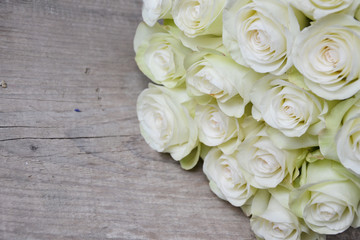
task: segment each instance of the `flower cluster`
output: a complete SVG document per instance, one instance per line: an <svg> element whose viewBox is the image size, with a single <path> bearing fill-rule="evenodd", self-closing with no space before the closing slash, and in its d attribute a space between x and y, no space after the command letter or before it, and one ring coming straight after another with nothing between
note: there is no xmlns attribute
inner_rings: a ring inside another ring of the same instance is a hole
<svg viewBox="0 0 360 240"><path fill-rule="evenodd" d="M201 158L204 162L203 170L208 179L211 190L219 197L242 209L249 216L252 229L259 239L325 239L325 234L337 234L349 228L360 226L360 23L360 0L202 0L144 0L142 15L144 22L140 23L135 34L134 45L138 67L152 82L140 95L137 102L137 111L141 133L148 144L158 152L167 152L187 170L193 168Z"/></svg>

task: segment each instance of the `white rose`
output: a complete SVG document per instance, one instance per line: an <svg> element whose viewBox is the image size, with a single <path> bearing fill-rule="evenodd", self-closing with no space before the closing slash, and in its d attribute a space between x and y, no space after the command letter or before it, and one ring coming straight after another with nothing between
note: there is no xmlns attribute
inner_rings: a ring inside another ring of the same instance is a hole
<svg viewBox="0 0 360 240"><path fill-rule="evenodd" d="M249 93L255 82L261 75L256 73L250 69L242 66L233 61L232 59L225 56L219 52L207 50L193 53L185 59L185 67L187 68L186 79L186 83L188 94L196 99L201 104L208 104L212 99L216 99L217 104L223 112L229 116L240 118L244 113L245 107L250 101Z"/></svg>
<svg viewBox="0 0 360 240"><path fill-rule="evenodd" d="M360 147L359 149L360 141L360 94L358 94L354 97L339 103L334 107L326 118L326 128L324 133L319 136L320 149L324 156L330 159L338 160L350 171L360 176Z"/></svg>
<svg viewBox="0 0 360 240"><path fill-rule="evenodd" d="M255 193L256 189L250 186L247 182L237 160L232 156L223 154L220 150L214 147L209 152L204 159L203 170L210 182L209 184L212 191L220 198L229 201L233 205L238 207L244 205L247 200Z"/></svg>
<svg viewBox="0 0 360 240"><path fill-rule="evenodd" d="M213 104L209 104L207 105L199 105L196 107L195 118L199 131L199 140L203 143L208 146L218 146L221 150L227 154L233 153L244 137L244 135L239 125L239 120L235 118L227 116L221 111L217 105Z"/></svg>
<svg viewBox="0 0 360 240"><path fill-rule="evenodd" d="M346 119L343 125L339 130L336 136L336 148L338 156L340 161L346 168L360 176L360 117L360 108L358 107L357 114L348 119Z"/></svg>
<svg viewBox="0 0 360 240"><path fill-rule="evenodd" d="M290 0L290 3L294 5L298 9L302 11L305 15L311 19L315 19L316 20L326 16L330 14L337 13L345 13L350 15L354 15L354 13L359 4L359 0L336 0L332 1L314 0Z"/></svg>
<svg viewBox="0 0 360 240"><path fill-rule="evenodd" d="M142 17L145 23L150 26L154 26L156 22L160 19L167 18L171 18L171 9L173 0L143 0Z"/></svg>
<svg viewBox="0 0 360 240"><path fill-rule="evenodd" d="M360 179L350 173L337 162L318 157L319 160L304 166L302 169L301 181L302 185L291 193L290 198L290 207L296 215L303 218L305 222L312 230L321 234L337 234L343 232L351 226L355 227L359 227L360 223L359 211L360 197Z"/></svg>
<svg viewBox="0 0 360 240"><path fill-rule="evenodd" d="M283 75L278 77L273 75L267 75L257 81L250 95L253 106L253 114L254 118L259 120L262 119L270 126L280 131L288 137L299 137L307 133L313 135L317 138L317 136L325 127L324 115L328 112L328 106L326 102L292 83L288 81L288 75ZM317 145L317 140L315 144Z"/></svg>
<svg viewBox="0 0 360 240"><path fill-rule="evenodd" d="M289 196L289 191L283 188L271 189L271 195L265 190L258 191L254 197L251 208L252 212L252 216L250 220L250 224L252 229L259 239L281 240L285 239L290 240L325 240L325 236L319 235L313 232L301 222L297 216L291 212L288 206Z"/></svg>
<svg viewBox="0 0 360 240"><path fill-rule="evenodd" d="M246 0L242 1L232 0L228 0L225 9L224 8L223 41L225 46L234 60L240 64L245 66L249 66L257 72L264 73L269 72L276 75L280 75L286 72L293 64L292 60L291 51L295 37L300 31L300 24L302 25L305 20L300 17L298 22L297 16L302 16L299 14L295 15L294 11L286 1L278 0Z"/></svg>
<svg viewBox="0 0 360 240"><path fill-rule="evenodd" d="M159 152L169 152L175 160L181 160L190 154L194 148L196 148L198 144L198 130L194 121L189 111L186 107L187 103L191 100L186 93L185 89L178 88L174 89L169 89L165 87L150 84L148 89L146 89L139 95L137 103L137 113L140 124L141 133L147 143L155 150Z"/></svg>
<svg viewBox="0 0 360 240"><path fill-rule="evenodd" d="M299 165L303 162L305 151L301 149L293 150L280 149L271 139L266 131L267 127L265 127L258 133L251 136L247 136L238 148L236 155L236 159L240 162L240 166L246 171L249 176L248 181L251 185L257 188L263 189L276 187L279 184L287 177L288 177L290 183L296 177L298 173L296 170Z"/></svg>
<svg viewBox="0 0 360 240"><path fill-rule="evenodd" d="M224 7L226 0L175 0L173 6L172 13L174 20L175 24L183 31L186 36L191 37L208 34L221 35L222 29L222 11Z"/></svg>
<svg viewBox="0 0 360 240"><path fill-rule="evenodd" d="M323 98L328 100L345 99L350 97L360 90L360 83L359 79L360 73L360 23L350 16L342 14L335 14L322 18L315 22L309 27L304 29L298 36L294 44L293 53L295 67L305 76L305 83L311 91Z"/></svg>
<svg viewBox="0 0 360 240"><path fill-rule="evenodd" d="M192 52L191 50L183 46L180 40L177 39L171 34L166 31L166 26L162 26L158 23L152 28L143 23L140 23L137 29L134 39L134 49L136 53L135 59L140 70L155 83L164 85L169 88L177 87L185 81L184 77L186 72L184 66L184 60L186 55Z"/></svg>

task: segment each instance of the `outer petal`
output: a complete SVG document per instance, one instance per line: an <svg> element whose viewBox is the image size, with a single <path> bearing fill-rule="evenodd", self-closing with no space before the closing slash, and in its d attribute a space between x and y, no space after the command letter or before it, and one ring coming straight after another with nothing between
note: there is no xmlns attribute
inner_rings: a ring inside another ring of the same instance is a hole
<svg viewBox="0 0 360 240"><path fill-rule="evenodd" d="M319 135L319 144L321 153L328 159L338 160L338 156L336 150L336 146L335 137L337 133L341 126L342 120L347 111L359 100L360 96L358 93L356 96L345 101L338 103L331 111L329 115L325 118L326 124L326 128L324 132Z"/></svg>

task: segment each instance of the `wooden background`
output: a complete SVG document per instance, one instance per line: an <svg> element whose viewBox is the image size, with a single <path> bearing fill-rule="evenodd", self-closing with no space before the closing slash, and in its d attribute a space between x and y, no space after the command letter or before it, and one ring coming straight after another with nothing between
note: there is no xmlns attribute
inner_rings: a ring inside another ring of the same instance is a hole
<svg viewBox="0 0 360 240"><path fill-rule="evenodd" d="M180 166L167 155L154 152L145 143L139 133L135 109L137 95L147 86L148 81L136 67L132 45L132 41L137 24L141 21L141 0L0 0L0 81L5 80L8 88L0 88L0 239L228 239L255 240L249 228L249 221L240 210L219 199L211 191L199 165L191 172L182 171ZM360 230L349 230L341 235L327 239L359 239Z"/></svg>

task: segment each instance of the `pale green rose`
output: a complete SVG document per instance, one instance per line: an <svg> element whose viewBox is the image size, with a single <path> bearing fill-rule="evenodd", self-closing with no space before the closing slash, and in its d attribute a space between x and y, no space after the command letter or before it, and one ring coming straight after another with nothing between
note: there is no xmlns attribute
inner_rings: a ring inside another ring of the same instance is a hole
<svg viewBox="0 0 360 240"><path fill-rule="evenodd" d="M343 232L351 226L356 227L360 226L359 210L360 198L360 179L346 170L341 164L331 160L323 159L315 154L311 157L314 162L304 165L301 171L300 187L292 192L290 196L290 208L297 216L303 218L306 224L314 231L321 234L337 234Z"/></svg>
<svg viewBox="0 0 360 240"><path fill-rule="evenodd" d="M302 220L295 215L289 208L288 204L290 191L279 186L278 188L270 190L271 194L265 190L261 190L256 193L252 202L251 211L252 216L250 220L251 228L257 236L258 239L262 239L281 240L285 239L290 240L325 240L325 236L317 234L312 231L304 224Z"/></svg>
<svg viewBox="0 0 360 240"><path fill-rule="evenodd" d="M209 50L204 50L200 52L195 52L187 57L185 60L185 67L187 68L186 81L187 91L189 95L193 97L201 104L207 104L214 99L215 99L219 107L226 115L239 118L244 114L245 107L250 101L249 93L255 82L258 79L262 76L248 68L241 66L228 57L224 56L221 52Z"/></svg>
<svg viewBox="0 0 360 240"><path fill-rule="evenodd" d="M338 160L349 170L360 176L360 94L358 94L353 97L337 104L326 118L326 131L320 135L319 138L320 149L323 155L329 159Z"/></svg>
<svg viewBox="0 0 360 240"><path fill-rule="evenodd" d="M304 29L296 38L293 49L294 66L305 76L305 83L309 89L317 95L328 100L336 100L345 99L350 97L360 90L360 67L360 22L356 21L353 17L343 14L332 14L314 22L311 26Z"/></svg>
<svg viewBox="0 0 360 240"><path fill-rule="evenodd" d="M330 14L337 13L345 13L353 16L356 9L359 5L359 0L334 0L330 1L318 0L290 0L290 3L305 14L305 15L311 19L316 20L326 16Z"/></svg>
<svg viewBox="0 0 360 240"><path fill-rule="evenodd" d="M246 135L244 141L240 144L236 153L236 158L240 163L241 168L248 174L248 182L253 186L261 189L274 188L283 182L285 184L291 184L293 180L297 177L299 173L298 169L301 165L305 157L307 151L303 149L282 149L276 145L271 136L271 133L266 130L270 127L265 126L258 133L251 135Z"/></svg>
<svg viewBox="0 0 360 240"><path fill-rule="evenodd" d="M172 4L173 0L143 0L142 15L142 17L145 23L151 27L155 25L155 24L159 19L172 18L171 13Z"/></svg>
<svg viewBox="0 0 360 240"><path fill-rule="evenodd" d="M228 201L233 205L239 207L244 205L247 201L256 191L256 189L250 186L247 182L243 172L239 166L239 163L233 156L224 154L219 148L213 147L208 153L204 159L203 170L210 182L209 183L211 190L220 198Z"/></svg>
<svg viewBox="0 0 360 240"><path fill-rule="evenodd" d="M179 29L183 31L185 35L192 38L200 35L211 34L221 36L222 30L222 12L225 5L226 0L174 0L172 12L173 18L175 22Z"/></svg>
<svg viewBox="0 0 360 240"><path fill-rule="evenodd" d="M254 118L258 120L264 120L267 124L276 129L277 129L287 137L300 137L306 134L311 135L314 140L309 142L310 146L318 146L317 136L325 127L324 115L328 112L328 106L325 101L300 87L290 82L288 75L277 76L271 75L266 75L255 83L250 95L251 101L253 105L252 113Z"/></svg>
<svg viewBox="0 0 360 240"><path fill-rule="evenodd" d="M159 152L169 152L173 159L181 162L183 168L188 169L193 167L198 160L200 152L200 148L198 140L198 130L193 116L191 104L192 100L186 93L186 90L181 88L169 89L165 87L149 84L149 88L145 89L139 96L137 102L137 114L140 124L140 131L146 142L155 150Z"/></svg>
<svg viewBox="0 0 360 240"><path fill-rule="evenodd" d="M233 153L239 145L244 138L244 134L240 126L240 121L243 119L239 119L225 115L219 108L216 104L210 104L206 105L196 105L195 120L197 124L199 132L199 140L203 143L208 146L218 146L224 153L229 154Z"/></svg>
<svg viewBox="0 0 360 240"><path fill-rule="evenodd" d="M185 82L185 75L184 60L186 55L191 53L192 51L184 46L180 40L176 38L166 30L166 26L163 26L157 23L154 27L150 28L144 23L140 23L137 29L134 39L134 49L136 53L135 59L140 70L149 78L154 82L158 84L161 84L169 88L174 88Z"/></svg>
<svg viewBox="0 0 360 240"><path fill-rule="evenodd" d="M280 75L286 72L293 64L291 52L295 36L300 33L300 29L307 24L304 16L293 9L286 0L245 0L241 1L235 0L228 0L223 15L223 41L232 58L239 64L250 67L260 73L271 73L276 75Z"/></svg>

